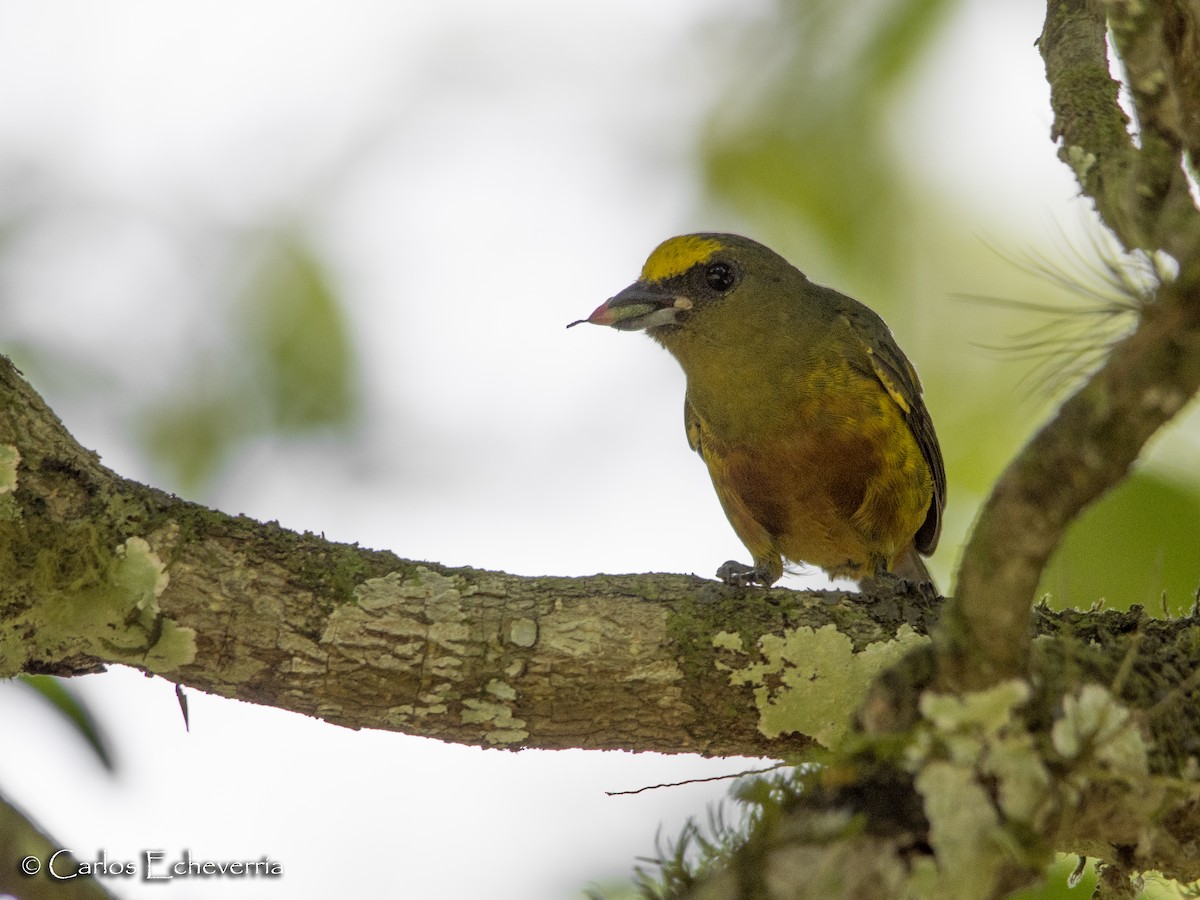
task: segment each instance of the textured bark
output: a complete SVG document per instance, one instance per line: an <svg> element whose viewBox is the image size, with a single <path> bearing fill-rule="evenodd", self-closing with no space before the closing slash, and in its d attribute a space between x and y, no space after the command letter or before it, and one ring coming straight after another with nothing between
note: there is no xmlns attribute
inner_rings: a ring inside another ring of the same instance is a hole
<svg viewBox="0 0 1200 900"><path fill-rule="evenodd" d="M70 674L122 662L200 689L314 715L351 727L387 728L459 742L497 746L615 748L785 757L822 744L842 747L854 708L876 733L889 723L919 720L935 666L929 638L943 604L913 589L871 595L734 588L692 577L665 575L528 578L415 562L211 511L120 478L79 447L10 364L0 358L0 652L2 670ZM1044 792L1056 801L1041 812L1046 845L1100 853L1117 844L1137 866L1187 876L1196 858L1196 798L1186 777L1200 748L1200 697L1194 663L1200 630L1193 619L1164 621L1133 613L1052 613L1035 611L1032 691L1011 726L1018 746L1038 744L1056 779ZM888 775L887 802L869 779L845 777L860 764L833 767L840 784L813 791L820 828L799 810L776 857L742 866L786 885L800 867L817 866L833 883L850 859L864 887L894 883L939 833L922 818L897 828L895 807L922 809L920 771L869 764ZM1046 737L1063 716L1064 697L1104 684L1136 720L1138 776L1058 754ZM863 820L870 832L831 844L828 824ZM1029 869L1006 861L994 870L997 885L1017 884ZM913 645L918 648L868 690L875 673Z"/></svg>
<svg viewBox="0 0 1200 900"><path fill-rule="evenodd" d="M1191 400L1200 386L1200 221L1184 173L1186 150L1179 137L1192 134L1191 118L1167 114L1179 104L1162 102L1140 121L1140 147L1127 130L1127 118L1117 103L1118 87L1108 73L1103 5L1084 0L1051 0L1041 41L1055 114L1053 136L1060 139L1060 155L1072 168L1103 219L1129 250L1166 251L1178 262L1179 276L1168 280L1145 302L1135 331L1113 347L1103 366L1069 399L1010 464L997 483L964 550L955 593L939 633L944 687L976 688L1023 673L1026 661L1028 611L1044 566L1079 512L1123 479L1152 435ZM1140 48L1136 77L1157 97L1192 95L1200 59L1175 56L1173 68L1160 58L1153 73L1144 47L1178 43L1188 47L1195 38L1191 3L1134 4L1142 18L1126 19L1127 4L1112 2L1114 33L1121 44ZM1164 37L1164 21L1180 24ZM1135 99L1149 101L1147 92L1135 88Z"/></svg>
<svg viewBox="0 0 1200 900"><path fill-rule="evenodd" d="M894 594L869 604L855 594L737 589L695 577L670 575L531 578L417 562L206 509L112 474L76 443L9 362L0 357L0 448L9 447L15 489L0 494L0 676L23 672L71 675L121 662L201 690L312 715L343 726L391 729L463 743L510 747L575 747L777 756L812 745L807 735L766 737L760 729L753 683L731 684L731 670L745 665L758 637L801 626L813 631L832 626L846 636L846 654L892 639L903 624L916 636L929 633L941 603L917 592ZM847 720L859 695L847 695L840 716Z"/></svg>

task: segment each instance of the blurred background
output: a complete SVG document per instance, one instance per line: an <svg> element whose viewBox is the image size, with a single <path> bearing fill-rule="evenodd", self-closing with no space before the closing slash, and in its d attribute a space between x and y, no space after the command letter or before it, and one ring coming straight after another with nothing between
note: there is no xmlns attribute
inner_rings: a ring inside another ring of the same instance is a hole
<svg viewBox="0 0 1200 900"><path fill-rule="evenodd" d="M117 472L219 508L420 559L534 575L654 571L712 573L724 559L745 557L682 433L682 377L672 359L643 337L597 328L563 329L635 278L651 249L668 235L697 230L737 230L772 245L817 281L834 285L880 311L921 373L950 474L947 524L932 568L945 590L975 511L1006 461L1128 319L1111 313L1105 238L1051 142L1048 91L1035 45L1045 7L1035 0L861 0L671 0L565 5L542 1L409 3L248 0L192 5L156 0L0 2L0 343L78 438ZM272 858L285 868L282 879L107 880L124 897L396 895L417 897L578 898L586 886L619 886L636 860L727 791L721 781L610 798L604 792L742 771L757 762L617 753L483 751L381 732L355 733L298 716L189 692L191 733L185 733L171 684L120 669L71 682L108 734L116 769L110 777L63 719L29 689L0 684L0 787L81 859L135 860L147 849L211 860ZM1155 442L1140 472L1079 522L1045 579L1054 604L1190 608L1200 573L1200 422L1194 408Z"/></svg>

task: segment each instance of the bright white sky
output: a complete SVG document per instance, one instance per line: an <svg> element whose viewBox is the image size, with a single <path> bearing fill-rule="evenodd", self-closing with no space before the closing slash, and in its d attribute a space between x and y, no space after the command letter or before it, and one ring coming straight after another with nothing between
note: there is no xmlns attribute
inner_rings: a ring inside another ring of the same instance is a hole
<svg viewBox="0 0 1200 900"><path fill-rule="evenodd" d="M677 232L738 227L739 223L702 217L688 155L694 127L717 82L693 37L748 6L731 0L617 0L585 6L545 2L330 3L260 0L189 5L151 0L0 3L0 155L52 180L73 224L36 231L0 287L0 334L62 355L63 365L106 373L91 393L37 384L74 433L120 473L167 487L123 429L124 391L154 396L178 375L169 366L208 335L196 260L178 260L162 233L183 228L253 227L302 216L344 288L367 382L366 425L356 447L265 442L250 449L207 500L223 509L447 564L564 575L647 570L711 573L722 560L744 556L681 432L682 379L671 359L642 338L595 328L562 329L633 279L656 242ZM622 754L477 751L388 733L354 733L299 716L190 693L192 733L184 733L170 684L117 669L79 683L113 734L122 771L108 780L54 718L15 689L0 689L0 785L83 859L135 860L146 849L213 860L273 858L287 873L277 881L202 880L168 885L121 879L110 887L129 898L384 896L534 900L574 897L588 880L624 874L654 843L727 789L719 783L608 799L603 792L745 769L753 762ZM968 2L920 83L929 87L898 120L903 146L928 177L964 194L980 187L981 233L1015 216L1041 226L1075 193L1048 140L1049 112L1034 40L1040 29L1039 3L996 4Z"/></svg>

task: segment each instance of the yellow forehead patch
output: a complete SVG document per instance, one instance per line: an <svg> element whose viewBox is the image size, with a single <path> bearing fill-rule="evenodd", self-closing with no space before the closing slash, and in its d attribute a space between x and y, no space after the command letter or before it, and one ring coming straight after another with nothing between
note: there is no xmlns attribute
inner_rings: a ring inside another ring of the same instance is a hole
<svg viewBox="0 0 1200 900"><path fill-rule="evenodd" d="M718 240L700 235L685 235L668 239L657 247L646 261L642 271L641 280L647 282L660 282L687 271L695 265L706 261L723 246Z"/></svg>

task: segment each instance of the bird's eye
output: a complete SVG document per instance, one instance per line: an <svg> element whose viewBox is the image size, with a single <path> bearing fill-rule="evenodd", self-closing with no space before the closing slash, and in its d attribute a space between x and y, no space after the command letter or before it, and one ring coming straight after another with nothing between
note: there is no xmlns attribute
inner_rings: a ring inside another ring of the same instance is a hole
<svg viewBox="0 0 1200 900"><path fill-rule="evenodd" d="M733 285L736 279L734 270L732 266L723 262L716 262L709 265L705 271L705 279L708 286L714 290L722 293L729 290Z"/></svg>

